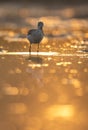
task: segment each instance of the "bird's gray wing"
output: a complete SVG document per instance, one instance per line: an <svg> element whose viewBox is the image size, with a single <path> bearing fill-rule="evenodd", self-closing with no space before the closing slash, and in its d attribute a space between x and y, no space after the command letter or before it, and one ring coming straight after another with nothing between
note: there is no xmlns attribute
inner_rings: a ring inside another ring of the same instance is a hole
<svg viewBox="0 0 88 130"><path fill-rule="evenodd" d="M28 35L32 35L36 30L37 29L33 29L28 31Z"/></svg>

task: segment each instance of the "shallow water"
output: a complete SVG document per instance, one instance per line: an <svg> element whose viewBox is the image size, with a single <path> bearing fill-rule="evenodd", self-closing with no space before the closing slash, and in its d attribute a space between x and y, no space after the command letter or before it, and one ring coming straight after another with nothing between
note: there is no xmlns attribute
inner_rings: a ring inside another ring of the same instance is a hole
<svg viewBox="0 0 88 130"><path fill-rule="evenodd" d="M0 26L0 130L62 130L87 130L88 128L87 117L88 119L88 107L87 103L88 99L88 27L87 10L88 10L87 6L76 7L64 7L50 8L44 6L32 5L8 4L0 5L0 17L1 21ZM32 52L30 57L28 50L29 50L29 43L26 38L26 36L28 29L35 28L39 20L41 20L45 23L44 30L45 36L40 45L40 50L38 54L36 51L37 45L32 45ZM10 8L10 10L7 9Z"/></svg>

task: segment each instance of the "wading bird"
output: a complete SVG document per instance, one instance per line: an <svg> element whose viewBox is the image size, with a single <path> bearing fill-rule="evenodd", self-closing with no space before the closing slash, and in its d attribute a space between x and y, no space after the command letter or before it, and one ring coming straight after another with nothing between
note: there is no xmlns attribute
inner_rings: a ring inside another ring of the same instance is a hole
<svg viewBox="0 0 88 130"><path fill-rule="evenodd" d="M27 38L29 40L30 44L29 48L29 52L31 55L31 45L34 44L38 44L37 51L38 53L39 51L39 45L41 41L42 40L44 35L43 30L43 24L44 26L43 22L38 22L38 26L37 29L32 29L28 31Z"/></svg>

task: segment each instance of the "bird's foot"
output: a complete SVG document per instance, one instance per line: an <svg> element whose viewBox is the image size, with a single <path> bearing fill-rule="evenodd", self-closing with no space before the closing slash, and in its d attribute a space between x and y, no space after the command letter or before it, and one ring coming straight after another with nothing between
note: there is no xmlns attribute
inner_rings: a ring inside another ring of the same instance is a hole
<svg viewBox="0 0 88 130"><path fill-rule="evenodd" d="M38 49L37 52L37 56L39 52L39 51Z"/></svg>

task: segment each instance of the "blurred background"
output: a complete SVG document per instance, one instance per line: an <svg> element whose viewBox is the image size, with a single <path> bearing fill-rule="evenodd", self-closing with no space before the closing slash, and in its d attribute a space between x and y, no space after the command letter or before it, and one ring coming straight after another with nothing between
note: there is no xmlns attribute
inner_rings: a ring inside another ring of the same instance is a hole
<svg viewBox="0 0 88 130"><path fill-rule="evenodd" d="M88 0L25 0L1 0L0 3L0 130L88 130ZM37 27L37 21L44 21L44 26L43 30L45 35L40 45L39 52L40 53L36 53L36 45L32 45L32 56L29 55L29 46L30 44L26 37L28 30L32 29Z"/></svg>
<svg viewBox="0 0 88 130"><path fill-rule="evenodd" d="M79 4L80 5L81 4L88 3L88 0L51 0L53 1L49 0L14 0L16 1L12 0L1 0L0 2L25 2L26 3L27 2L32 3L36 2L34 3L39 3L37 2L47 4L48 2L49 6L51 4L58 4L56 3L65 4Z"/></svg>

